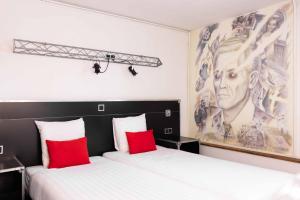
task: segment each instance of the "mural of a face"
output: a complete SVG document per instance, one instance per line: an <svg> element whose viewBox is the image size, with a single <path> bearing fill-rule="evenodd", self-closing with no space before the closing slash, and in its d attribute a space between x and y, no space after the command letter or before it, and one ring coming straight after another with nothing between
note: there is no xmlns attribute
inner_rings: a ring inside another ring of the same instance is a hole
<svg viewBox="0 0 300 200"><path fill-rule="evenodd" d="M294 110L292 110L294 101L294 78L294 57L294 33L294 7L292 3L282 3L276 6L246 14L239 17L231 18L215 24L215 27L208 26L191 32L191 53L190 62L194 64L189 72L189 85L191 90L189 94L190 108L190 116L195 119L190 121L190 132L205 143L236 147L242 149L246 148L255 151L287 155L294 155ZM299 158L300 153L296 152Z"/></svg>
<svg viewBox="0 0 300 200"><path fill-rule="evenodd" d="M234 107L241 102L246 98L248 93L249 85L250 74L246 66L238 66L237 60L231 60L236 57L235 52L228 52L224 53L218 55L214 72L214 87L216 95L217 102L219 107L223 109L229 109ZM230 59L227 58L232 58Z"/></svg>
<svg viewBox="0 0 300 200"><path fill-rule="evenodd" d="M267 32L271 33L274 32L274 31L277 27L277 20L274 18L273 18L269 20L267 26Z"/></svg>
<svg viewBox="0 0 300 200"><path fill-rule="evenodd" d="M211 33L208 27L207 27L203 33L203 39L204 41L208 41L210 39Z"/></svg>

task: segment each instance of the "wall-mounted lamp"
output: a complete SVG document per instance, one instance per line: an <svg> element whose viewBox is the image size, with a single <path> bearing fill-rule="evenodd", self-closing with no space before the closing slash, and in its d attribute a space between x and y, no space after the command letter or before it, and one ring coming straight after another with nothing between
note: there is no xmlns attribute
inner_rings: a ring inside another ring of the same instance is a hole
<svg viewBox="0 0 300 200"><path fill-rule="evenodd" d="M96 74L99 74L100 73L100 69L101 67L99 63L97 62L96 62L93 67Z"/></svg>
<svg viewBox="0 0 300 200"><path fill-rule="evenodd" d="M129 65L128 69L133 76L136 76L138 74L131 65L130 67Z"/></svg>
<svg viewBox="0 0 300 200"><path fill-rule="evenodd" d="M101 65L100 60L96 61L93 66L94 70L95 73L97 74L101 73L105 73L107 71L110 61L115 61L115 55L113 55L107 54L106 57L106 61L103 62L107 62L107 66L106 66L105 70L101 71ZM127 62L131 65L128 68L129 72L134 76L136 76L138 74L133 67L130 62Z"/></svg>
<svg viewBox="0 0 300 200"><path fill-rule="evenodd" d="M101 66L100 61L96 61L94 65L93 66L94 69L96 74L103 73L105 73L107 70L111 59L113 62L115 59L115 55L112 55L106 54L106 61L104 62L107 62L107 66L106 66L105 70L101 71Z"/></svg>

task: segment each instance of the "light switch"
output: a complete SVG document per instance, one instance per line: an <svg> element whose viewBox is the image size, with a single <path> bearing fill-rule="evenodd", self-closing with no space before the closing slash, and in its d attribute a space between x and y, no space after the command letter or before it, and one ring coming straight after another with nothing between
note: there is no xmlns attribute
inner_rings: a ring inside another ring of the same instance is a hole
<svg viewBox="0 0 300 200"><path fill-rule="evenodd" d="M105 110L105 105L103 104L98 104L98 111L100 112L104 112Z"/></svg>
<svg viewBox="0 0 300 200"><path fill-rule="evenodd" d="M4 148L3 145L0 145L0 154L1 156L4 152Z"/></svg>

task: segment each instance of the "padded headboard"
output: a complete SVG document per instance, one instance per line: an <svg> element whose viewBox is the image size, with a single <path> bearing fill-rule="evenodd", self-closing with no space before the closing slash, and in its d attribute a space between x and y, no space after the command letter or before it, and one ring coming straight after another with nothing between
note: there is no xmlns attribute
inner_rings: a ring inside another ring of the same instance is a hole
<svg viewBox="0 0 300 200"><path fill-rule="evenodd" d="M153 129L156 138L165 136L165 129L172 128L172 134L168 135L168 138L172 137L176 140L180 135L180 104L178 100L168 101L110 101L88 102L0 102L0 145L4 145L4 154L15 154L25 166L41 165L41 146L40 137L36 126L33 120L50 121L65 121L83 117L85 124L86 135L88 139L88 147L90 156L101 155L105 152L110 151L114 151L114 145L112 127L112 117L118 117L135 116L146 112L147 129ZM172 115L168 116L169 112Z"/></svg>

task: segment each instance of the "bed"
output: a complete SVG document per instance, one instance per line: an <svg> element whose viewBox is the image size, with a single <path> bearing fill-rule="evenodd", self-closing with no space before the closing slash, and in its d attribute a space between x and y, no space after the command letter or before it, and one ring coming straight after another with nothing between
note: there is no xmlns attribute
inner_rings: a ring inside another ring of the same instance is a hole
<svg viewBox="0 0 300 200"><path fill-rule="evenodd" d="M132 154L117 151L104 153L103 157L125 164L149 171L156 174L181 182L194 187L203 188L231 196L235 199L251 200L274 199L274 194L295 177L291 174L237 163L213 158L168 148L157 146L158 150L139 154Z"/></svg>
<svg viewBox="0 0 300 200"><path fill-rule="evenodd" d="M270 200L271 193L279 189L287 181L292 178L292 175L274 171L234 163L159 147L157 151L130 156L125 153L115 152L112 122L112 118L117 117L135 116L145 113L147 118L147 129L153 129L156 137L165 137L164 131L166 127L171 128L174 132L167 137L179 138L180 124L179 100L169 101L110 101L88 102L0 102L0 141L6 148L6 152L16 156L26 168L26 176L27 190L33 200L92 200L97 199L117 200L121 199L130 200L147 200L174 199L187 200L192 199L215 200ZM42 167L41 139L34 121L64 121L78 119L83 118L85 125L85 135L88 141L88 155L93 163L89 164L59 169L49 169ZM106 158L100 156L105 152L113 152L105 154ZM166 116L166 111L170 112L172 116Z"/></svg>
<svg viewBox="0 0 300 200"><path fill-rule="evenodd" d="M169 199L188 200L197 200L200 198L206 200L230 200L234 199L221 193L217 193L203 189L191 187L185 184L178 182L150 173L146 171L129 166L98 156L90 158L91 164L84 165L59 169L47 169L42 166L35 166L26 168L26 176L27 188L33 200L97 200L101 199L112 200L119 200L123 199L130 200L165 200Z"/></svg>
<svg viewBox="0 0 300 200"><path fill-rule="evenodd" d="M136 101L100 101L70 102L32 102L28 101L20 102L0 102L0 137L1 145L5 145L5 154L16 156L25 167L28 175L22 182L27 182L27 192L26 199L41 200L87 199L91 200L96 199L158 199L195 199L201 196L208 197L205 199L220 199L219 195L203 189L194 189L179 183L175 183L171 180L150 174L147 172L99 157L93 164L74 167L70 167L57 170L52 169L48 169L41 167L43 163L42 143L39 131L35 121L54 122L64 122L81 118L84 120L85 132L89 157L100 156L105 152L114 150L114 141L112 133L112 117L119 117L136 116L142 114L146 114L147 118L147 126L155 131L158 137L162 136L165 126L172 128L174 132L179 133L180 127L179 100L143 101ZM173 114L168 117L165 114L166 109ZM174 134L174 138L179 136Z"/></svg>

